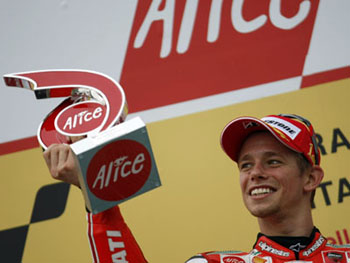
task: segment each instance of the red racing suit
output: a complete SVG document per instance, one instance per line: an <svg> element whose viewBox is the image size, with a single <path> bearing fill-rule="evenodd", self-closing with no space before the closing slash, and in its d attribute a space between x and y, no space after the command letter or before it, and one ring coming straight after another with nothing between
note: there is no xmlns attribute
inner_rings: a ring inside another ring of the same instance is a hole
<svg viewBox="0 0 350 263"><path fill-rule="evenodd" d="M252 251L248 253L234 251L201 253L189 259L186 263L278 263L282 262L289 263L314 263L318 262L333 263L350 263L350 246L346 245L339 246L327 244L327 239L321 235L319 231L315 228L312 234L308 239L307 243L295 243L291 246L281 245L282 241L278 243L265 235L259 234ZM94 263L145 263L147 262L141 250L128 227L125 223L118 207L117 206L95 215L88 213L88 235Z"/></svg>
<svg viewBox="0 0 350 263"><path fill-rule="evenodd" d="M88 237L94 263L145 263L147 262L143 254L130 230L124 221L118 206L97 214L87 213L88 229Z"/></svg>
<svg viewBox="0 0 350 263"><path fill-rule="evenodd" d="M338 246L327 244L327 239L324 237L317 231L314 236L309 245L304 248L300 249L300 244L293 245L293 251L291 248L287 248L275 242L266 236L262 235L259 236L253 248L249 253L229 251L227 252L210 252L199 254L190 259L185 263L278 263L282 262L289 263L299 262L310 263L319 263L323 262L328 263L350 263L350 246L346 245Z"/></svg>

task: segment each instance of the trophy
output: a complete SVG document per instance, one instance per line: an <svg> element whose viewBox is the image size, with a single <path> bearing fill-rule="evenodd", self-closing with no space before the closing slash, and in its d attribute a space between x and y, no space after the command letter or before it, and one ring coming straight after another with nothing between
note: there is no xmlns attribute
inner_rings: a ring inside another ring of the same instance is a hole
<svg viewBox="0 0 350 263"><path fill-rule="evenodd" d="M4 79L7 86L28 89L35 92L36 99L56 98L61 97L65 98L56 108L52 110L40 124L37 133L37 137L41 146L45 151L52 143L68 143L76 157L76 162L80 169L79 180L87 208L93 213L98 213L116 205L153 189L161 185L157 168L146 126L140 117L125 121L128 112L128 108L124 92L120 84L108 76L98 72L83 70L48 70L6 74ZM73 137L82 137L83 139L71 144Z"/></svg>

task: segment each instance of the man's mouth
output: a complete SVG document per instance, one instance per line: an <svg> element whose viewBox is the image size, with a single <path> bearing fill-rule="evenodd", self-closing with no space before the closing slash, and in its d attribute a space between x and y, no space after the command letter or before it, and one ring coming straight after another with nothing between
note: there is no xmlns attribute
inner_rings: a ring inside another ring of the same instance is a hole
<svg viewBox="0 0 350 263"><path fill-rule="evenodd" d="M258 187L260 188L255 188L250 191L250 195L252 196L256 196L266 194L272 193L276 191L275 189L268 187Z"/></svg>

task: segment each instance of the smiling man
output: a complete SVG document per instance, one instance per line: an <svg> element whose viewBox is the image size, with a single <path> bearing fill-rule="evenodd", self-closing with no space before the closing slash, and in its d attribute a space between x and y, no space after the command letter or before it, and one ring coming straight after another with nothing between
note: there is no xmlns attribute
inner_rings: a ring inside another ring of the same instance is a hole
<svg viewBox="0 0 350 263"><path fill-rule="evenodd" d="M350 262L349 248L331 246L314 225L311 212L311 205L316 189L322 180L324 175L320 163L320 153L317 146L315 133L310 122L304 118L296 115L284 115L270 115L260 119L249 117L241 117L233 120L224 128L221 138L221 144L224 151L233 161L237 163L240 175L240 183L244 204L251 214L257 218L260 230L252 251L248 253L242 252L212 252L199 254L191 258L187 263L254 262Z"/></svg>
<svg viewBox="0 0 350 263"><path fill-rule="evenodd" d="M238 165L243 201L250 213L257 218L260 230L251 252L210 252L198 254L187 261L187 263L237 263L324 262L350 262L350 247L342 246L331 246L314 225L311 212L311 205L316 189L323 178L323 171L320 165L320 153L318 149L314 129L309 121L297 115L270 115L261 119L250 117L241 117L233 120L224 128L221 138L221 145L226 154ZM128 227L125 223L118 207L94 215L88 212L89 236L91 251L95 262L143 263L147 261ZM78 186L77 169L72 152L69 146L64 144L56 144L51 146L45 151L44 156L53 178Z"/></svg>

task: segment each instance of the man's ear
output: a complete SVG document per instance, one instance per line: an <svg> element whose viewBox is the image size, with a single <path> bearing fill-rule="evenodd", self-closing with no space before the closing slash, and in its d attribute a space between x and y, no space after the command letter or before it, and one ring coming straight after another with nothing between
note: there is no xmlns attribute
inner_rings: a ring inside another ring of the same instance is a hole
<svg viewBox="0 0 350 263"><path fill-rule="evenodd" d="M304 186L304 190L307 192L311 192L317 188L320 184L324 176L324 174L323 170L320 166L316 165L315 165L308 171L307 175L307 179L306 182Z"/></svg>

